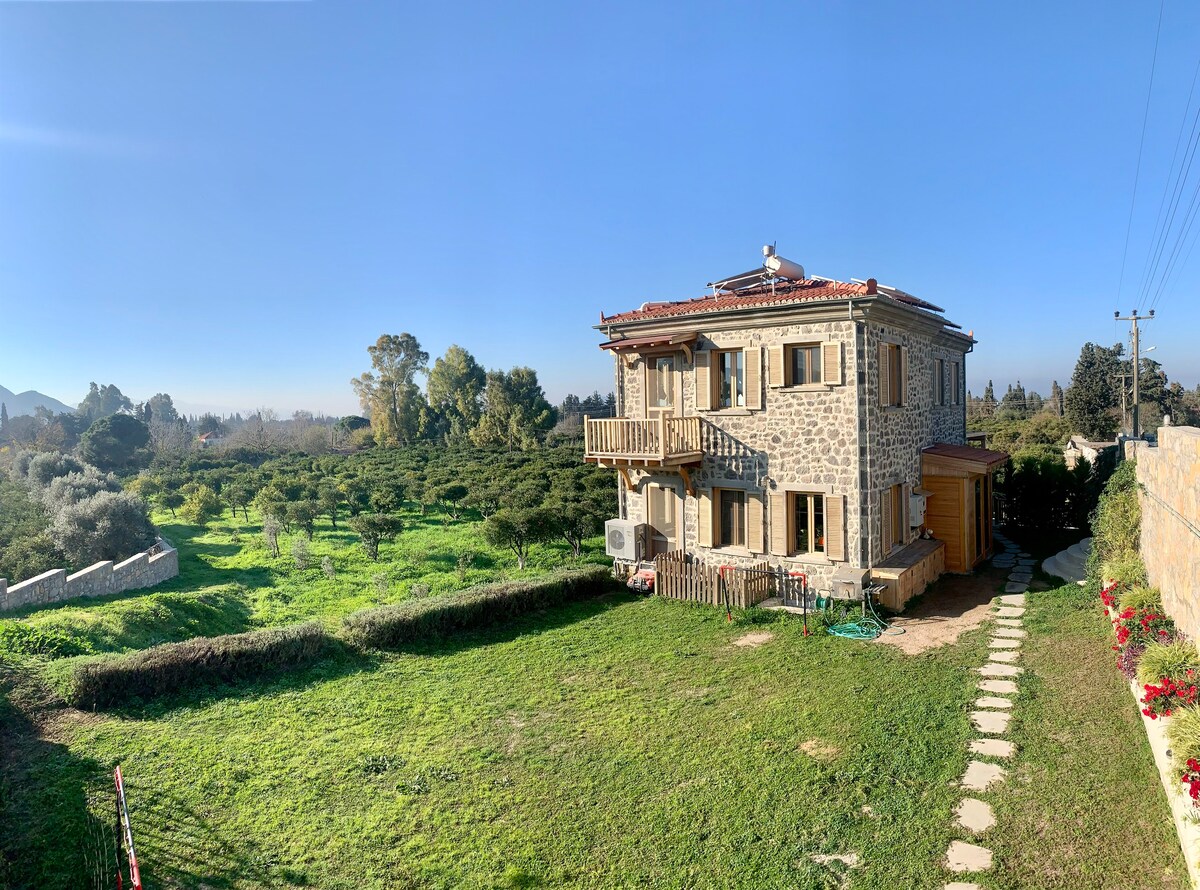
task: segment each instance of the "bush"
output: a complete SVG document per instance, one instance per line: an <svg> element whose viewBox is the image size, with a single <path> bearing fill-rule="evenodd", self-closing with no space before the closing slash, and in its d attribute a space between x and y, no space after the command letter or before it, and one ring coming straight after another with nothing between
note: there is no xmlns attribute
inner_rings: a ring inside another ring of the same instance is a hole
<svg viewBox="0 0 1200 890"><path fill-rule="evenodd" d="M80 708L102 708L133 699L146 700L187 688L259 678L265 674L293 669L313 662L326 652L330 644L329 636L318 622L311 622L284 628L208 638L200 637L180 643L166 644L118 657L80 663L75 667L67 697L70 704Z"/></svg>
<svg viewBox="0 0 1200 890"><path fill-rule="evenodd" d="M1123 461L1109 479L1090 519L1093 539L1087 567L1090 579L1099 580L1100 566L1140 558L1139 553L1141 512L1138 500L1135 461Z"/></svg>
<svg viewBox="0 0 1200 890"><path fill-rule="evenodd" d="M1189 759L1200 760L1200 709L1190 708L1179 711L1166 725L1166 733L1175 768L1182 770Z"/></svg>
<svg viewBox="0 0 1200 890"><path fill-rule="evenodd" d="M399 604L363 610L348 616L344 621L345 634L353 644L366 647L388 648L411 642L448 636L459 631L493 625L536 610L593 597L615 589L608 568L595 568L561 573L538 580L508 582L480 587L447 596L407 601Z"/></svg>
<svg viewBox="0 0 1200 890"><path fill-rule="evenodd" d="M1138 611L1162 611L1161 595L1159 589L1142 586L1134 586L1125 590L1120 595L1118 601L1118 607L1122 610L1131 608Z"/></svg>
<svg viewBox="0 0 1200 890"><path fill-rule="evenodd" d="M89 653L93 651L90 645L85 641L80 640L57 628L37 628L14 621L1 621L0 626L0 650L20 655L42 656L54 659L75 656Z"/></svg>
<svg viewBox="0 0 1200 890"><path fill-rule="evenodd" d="M1169 678L1178 683L1183 683L1186 678L1190 682L1200 670L1200 653L1194 643L1186 640L1178 640L1164 645L1153 644L1148 647L1141 658L1137 671L1138 682L1144 685L1160 682L1163 678ZM1188 677L1188 671L1193 671L1192 676Z"/></svg>
<svg viewBox="0 0 1200 890"><path fill-rule="evenodd" d="M54 534L62 550L76 567L82 568L104 560L122 560L147 548L155 542L155 530L148 517L146 504L141 498L126 492L101 492L78 503L64 506L54 520Z"/></svg>
<svg viewBox="0 0 1200 890"><path fill-rule="evenodd" d="M1145 566L1139 555L1135 554L1127 554L1104 562L1100 566L1100 577L1105 582L1114 581L1121 589L1137 586L1145 586L1148 582Z"/></svg>

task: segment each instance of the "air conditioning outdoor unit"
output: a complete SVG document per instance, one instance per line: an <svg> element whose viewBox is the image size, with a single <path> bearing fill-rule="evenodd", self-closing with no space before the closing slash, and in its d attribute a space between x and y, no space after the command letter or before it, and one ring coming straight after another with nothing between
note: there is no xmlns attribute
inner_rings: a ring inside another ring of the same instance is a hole
<svg viewBox="0 0 1200 890"><path fill-rule="evenodd" d="M632 562L641 560L644 525L627 519L612 519L605 522L605 528L606 554L616 559Z"/></svg>

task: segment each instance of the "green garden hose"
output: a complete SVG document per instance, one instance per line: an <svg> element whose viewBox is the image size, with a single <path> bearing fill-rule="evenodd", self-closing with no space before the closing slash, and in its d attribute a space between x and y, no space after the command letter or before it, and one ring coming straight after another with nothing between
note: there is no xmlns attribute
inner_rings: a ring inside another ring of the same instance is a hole
<svg viewBox="0 0 1200 890"><path fill-rule="evenodd" d="M831 635L847 639L864 640L873 640L884 634L895 635L904 634L904 629L891 628L888 623L881 618L875 610L872 600L873 589L869 588L864 591L863 610L863 616L858 620L830 626L826 631Z"/></svg>

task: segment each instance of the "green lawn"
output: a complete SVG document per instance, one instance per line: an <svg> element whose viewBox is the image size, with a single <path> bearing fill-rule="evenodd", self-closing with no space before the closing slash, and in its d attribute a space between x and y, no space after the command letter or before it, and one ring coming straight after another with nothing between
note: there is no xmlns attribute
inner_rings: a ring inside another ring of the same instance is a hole
<svg viewBox="0 0 1200 890"><path fill-rule="evenodd" d="M509 551L490 548L483 540L478 519L451 520L436 511L423 516L415 511L404 512L405 529L394 542L382 544L378 563L367 558L354 532L341 522L335 530L326 518L318 522L306 570L297 569L291 553L292 542L303 534L280 534L280 556L272 559L261 536L261 525L251 510L251 523L225 515L206 529L184 524L164 512L153 516L161 532L180 549L180 576L149 591L137 591L100 600L75 600L65 604L13 613L23 622L37 628L60 631L97 652L126 651L164 642L276 626L316 617L331 623L358 609L401 600L425 589L435 594L506 579L542 575L565 564L609 564L600 537L587 542L578 562L563 541L535 546L526 570L518 570L516 557ZM331 580L322 572L321 561L327 555L334 563L335 577Z"/></svg>
<svg viewBox="0 0 1200 890"><path fill-rule="evenodd" d="M1137 709L1125 679L1116 668L1111 633L1093 595L1072 584L1056 590L1030 594L1025 624L1030 635L1020 660L1025 669L1010 736L1019 748L1011 777L991 798L994 802L999 831L988 837L1001 868L993 881L980 882L986 887L1109 890L1132 888L1188 888L1189 882L1168 806Z"/></svg>
<svg viewBox="0 0 1200 890"><path fill-rule="evenodd" d="M978 632L957 646L914 658L883 646L801 634L800 622L747 612L730 626L716 609L618 596L558 610L448 644L370 660L331 663L290 678L192 702L167 703L117 717L78 715L56 721L51 737L27 746L6 792L18 811L36 815L10 842L17 886L87 886L83 854L62 839L86 835L83 803L90 792L104 794L113 764L123 765L149 887L212 887L839 887L845 867L813 858L823 854L858 854L848 886L862 888L933 887L938 880L970 734L966 717L985 638ZM776 637L758 648L735 648L731 642L750 630L770 630Z"/></svg>

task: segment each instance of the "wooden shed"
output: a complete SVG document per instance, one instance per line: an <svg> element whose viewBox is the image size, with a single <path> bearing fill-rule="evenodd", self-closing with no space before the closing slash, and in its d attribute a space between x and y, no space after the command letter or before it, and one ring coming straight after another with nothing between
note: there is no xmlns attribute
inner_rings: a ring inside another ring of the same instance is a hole
<svg viewBox="0 0 1200 890"><path fill-rule="evenodd" d="M1009 461L1006 453L962 445L939 443L924 449L922 453L922 485L926 492L925 524L936 538L945 542L945 571L966 574L993 554L993 474Z"/></svg>

